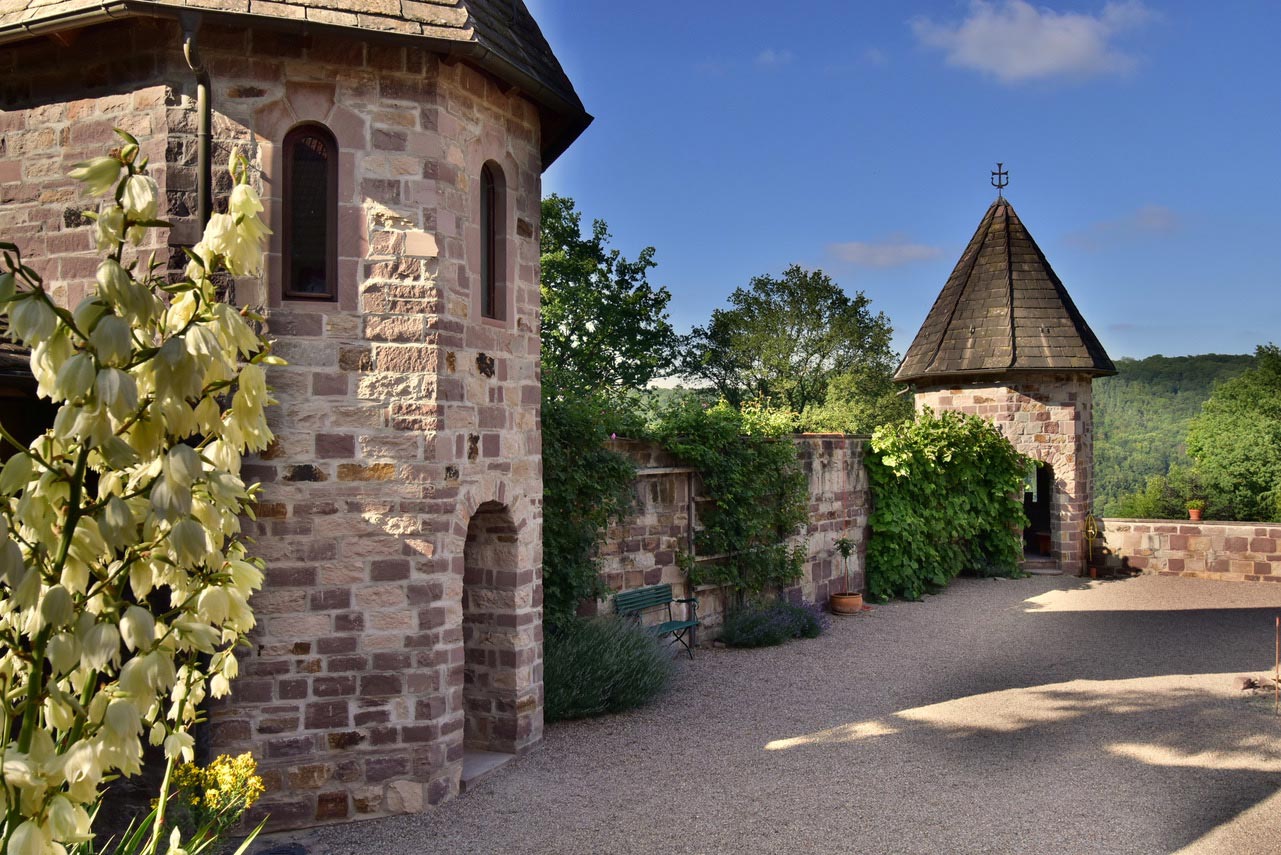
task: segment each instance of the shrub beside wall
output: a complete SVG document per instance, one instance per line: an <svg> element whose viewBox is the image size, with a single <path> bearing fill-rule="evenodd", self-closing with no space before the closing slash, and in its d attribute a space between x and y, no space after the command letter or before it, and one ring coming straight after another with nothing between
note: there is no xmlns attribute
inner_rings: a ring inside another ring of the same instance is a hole
<svg viewBox="0 0 1281 855"><path fill-rule="evenodd" d="M666 687L672 672L672 656L669 646L632 620L610 616L568 622L547 635L544 673L545 691L545 719L550 722L624 711L646 703Z"/></svg>
<svg viewBox="0 0 1281 855"><path fill-rule="evenodd" d="M873 500L867 556L868 587L871 598L881 600L897 597L916 599L943 587L963 571L980 575L1014 575L1021 557L1021 532L1027 523L1021 500L1025 475L1031 462L1011 445L992 423L978 416L946 411L936 415L927 408L914 420L879 428L872 437L865 459Z"/></svg>

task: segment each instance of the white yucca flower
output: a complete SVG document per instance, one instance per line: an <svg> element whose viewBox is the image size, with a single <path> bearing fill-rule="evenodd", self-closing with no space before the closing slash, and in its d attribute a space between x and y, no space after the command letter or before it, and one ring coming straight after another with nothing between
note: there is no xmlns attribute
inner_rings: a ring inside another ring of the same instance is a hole
<svg viewBox="0 0 1281 855"><path fill-rule="evenodd" d="M18 339L29 346L33 346L48 338L57 326L58 319L52 308L43 299L33 296L17 302L10 310L10 329Z"/></svg>
<svg viewBox="0 0 1281 855"><path fill-rule="evenodd" d="M27 820L21 823L14 831L9 841L6 855L45 855L52 847L52 836L48 829L31 820Z"/></svg>
<svg viewBox="0 0 1281 855"><path fill-rule="evenodd" d="M59 369L55 380L54 399L59 400L75 401L84 399L93 388L95 379L95 371L93 359L89 354L81 352L69 357Z"/></svg>
<svg viewBox="0 0 1281 855"><path fill-rule="evenodd" d="M210 276L224 269L238 275L261 271L264 206L253 189L239 185L195 249L187 287L169 288L152 264L120 256L125 243L139 244L160 210L159 187L146 173L136 141L125 135L119 155L79 163L72 174L96 194L118 181L119 204L106 200L93 218L100 260L93 292L68 315L55 311L37 275L7 255L0 265L0 306L16 339L28 345L38 393L61 403L49 432L0 467L0 632L30 650L43 644L43 659L33 663L0 646L0 716L37 726L12 729L10 743L0 746L4 786L0 791L10 855L65 855L66 848L90 839L90 812L105 777L139 772L144 731L174 759L192 757L190 727L204 698L227 693L239 667L231 649L255 623L247 600L263 579L236 538L251 492L237 475L242 455L271 441L263 410L271 400L261 363L280 364L246 319L258 316L217 301ZM176 611L159 622L146 605L157 591ZM172 838L170 850L185 855L180 837ZM234 157L237 180L249 171ZM98 481L75 483L91 470Z"/></svg>
<svg viewBox="0 0 1281 855"><path fill-rule="evenodd" d="M156 219L158 208L158 198L159 192L157 184L154 179L147 175L135 174L126 179L124 190L121 199L125 212L130 219L148 221Z"/></svg>
<svg viewBox="0 0 1281 855"><path fill-rule="evenodd" d="M102 317L98 322L89 336L90 343L94 349L100 362L107 366L119 368L127 365L132 355L133 344L130 324L123 318L113 314Z"/></svg>
<svg viewBox="0 0 1281 855"><path fill-rule="evenodd" d="M84 191L91 196L99 196L114 188L118 180L123 165L118 158L110 156L104 156L77 163L69 173L70 177L86 184Z"/></svg>
<svg viewBox="0 0 1281 855"><path fill-rule="evenodd" d="M100 210L96 219L94 232L96 247L99 252L110 252L115 250L120 242L125 239L125 210L118 205L112 204L103 206Z"/></svg>
<svg viewBox="0 0 1281 855"><path fill-rule="evenodd" d="M120 634L125 644L130 651L139 650L148 651L155 643L155 620L150 612L138 606L130 606L120 618Z"/></svg>

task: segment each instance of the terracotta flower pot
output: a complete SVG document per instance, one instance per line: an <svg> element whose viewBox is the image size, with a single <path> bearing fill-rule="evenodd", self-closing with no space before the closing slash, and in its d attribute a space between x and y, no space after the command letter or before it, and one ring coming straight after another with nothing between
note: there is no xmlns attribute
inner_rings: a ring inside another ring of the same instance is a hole
<svg viewBox="0 0 1281 855"><path fill-rule="evenodd" d="M1203 510L1199 508L1189 508L1188 511L1190 521L1201 521Z"/></svg>
<svg viewBox="0 0 1281 855"><path fill-rule="evenodd" d="M829 597L830 612L837 615L849 615L861 613L863 606L863 598L861 593L831 593Z"/></svg>

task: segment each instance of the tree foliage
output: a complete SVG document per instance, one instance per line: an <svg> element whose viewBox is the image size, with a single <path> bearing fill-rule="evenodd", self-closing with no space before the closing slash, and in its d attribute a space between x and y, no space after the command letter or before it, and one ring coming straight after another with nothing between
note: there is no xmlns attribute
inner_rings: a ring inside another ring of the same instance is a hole
<svg viewBox="0 0 1281 855"><path fill-rule="evenodd" d="M1031 460L1018 452L989 420L945 410L936 416L927 408L915 420L879 427L868 446L865 460L874 508L869 520L870 536L867 551L868 595L881 601L892 597L915 599L941 588L963 571L983 575L1015 574L1022 554L1021 532L1027 524L1022 501L1024 477Z"/></svg>
<svg viewBox="0 0 1281 855"><path fill-rule="evenodd" d="M807 406L800 418L800 428L805 431L853 434L871 434L878 426L899 422L913 416L913 397L909 394L900 394L904 388L893 381L892 375L881 366L865 366L832 376L821 404Z"/></svg>
<svg viewBox="0 0 1281 855"><path fill-rule="evenodd" d="M543 577L545 621L554 628L571 623L581 601L603 595L596 549L601 533L611 520L619 518L630 508L635 465L630 458L607 447L612 432L638 433L634 423L619 415L614 401L602 395L570 394L566 395L544 394L542 409L543 445Z"/></svg>
<svg viewBox="0 0 1281 855"><path fill-rule="evenodd" d="M544 382L563 392L593 393L643 388L649 381L671 370L680 341L668 321L667 306L671 296L665 287L651 287L646 273L655 266L653 247L644 248L635 260L626 260L617 249L608 249L609 232L604 220L594 220L590 235L582 235L581 216L572 199L553 195L542 201L541 287L542 297L542 359Z"/></svg>
<svg viewBox="0 0 1281 855"><path fill-rule="evenodd" d="M1209 518L1251 521L1281 521L1281 348L1270 344L1256 348L1255 367L1218 386L1188 427L1187 447L1205 488L1206 513Z"/></svg>
<svg viewBox="0 0 1281 855"><path fill-rule="evenodd" d="M761 276L752 279L747 289L738 288L729 296L730 308L715 310L707 326L694 328L683 367L685 375L710 382L725 399L735 406L754 397L799 413L828 404L829 388L836 377L849 376L842 394L861 391L858 383L873 380L875 398L880 395L879 382L891 375L896 359L890 348L891 326L883 313L872 314L869 299L860 291L850 298L826 273L791 265L780 278Z"/></svg>
<svg viewBox="0 0 1281 855"><path fill-rule="evenodd" d="M1188 467L1175 464L1166 475L1154 475L1149 478L1143 490L1126 494L1109 504L1109 515L1123 518L1146 519L1186 519L1190 501L1204 500L1206 492L1197 474Z"/></svg>
<svg viewBox="0 0 1281 855"><path fill-rule="evenodd" d="M1123 358L1117 361L1118 375L1094 380L1094 485L1096 513L1108 516L1135 516L1150 518L1152 514L1133 514L1134 509L1162 504L1159 497L1170 489L1176 468L1189 469L1192 464L1184 445L1188 423L1196 416L1216 385L1238 375L1255 364L1253 356L1209 354L1183 357L1152 356L1141 360ZM1152 478L1160 476L1152 493L1148 488ZM1184 504L1176 516L1186 516ZM1189 497L1185 496L1174 501L1181 505ZM1184 484L1174 484L1174 490L1183 490Z"/></svg>

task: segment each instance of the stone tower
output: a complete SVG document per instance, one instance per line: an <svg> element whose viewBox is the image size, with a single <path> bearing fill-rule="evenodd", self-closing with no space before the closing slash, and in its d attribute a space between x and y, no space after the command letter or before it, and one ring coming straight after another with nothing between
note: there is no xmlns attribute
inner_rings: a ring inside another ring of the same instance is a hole
<svg viewBox="0 0 1281 855"><path fill-rule="evenodd" d="M161 192L161 216L174 224L144 247L179 270L205 215L228 191L224 165L232 148L250 159L273 232L263 278L237 280L227 298L266 307L269 333L288 365L272 370L274 444L244 471L264 485L255 519L244 523L267 567L265 586L252 603L260 620L229 699L208 708L212 752L254 752L269 789L255 812L269 812L276 828L426 810L460 791L467 760L524 752L542 734L541 439L539 423L539 226L542 173L592 121L529 12L519 0L6 0L0 4L0 236L19 243L59 300L75 306L92 282L97 261L86 201L67 174L72 165L118 144L113 127L137 136ZM23 355L0 353L0 394L22 394ZM18 383L3 379L11 363Z"/></svg>
<svg viewBox="0 0 1281 855"><path fill-rule="evenodd" d="M1080 572L1085 555L1084 524L1092 503L1092 378L1117 373L1114 365L1008 200L998 197L987 212L904 357L894 379L914 386L916 407L976 414L992 420L1019 451L1043 463L1024 503L1031 521L1024 542L1029 566L1052 564L1068 574Z"/></svg>

